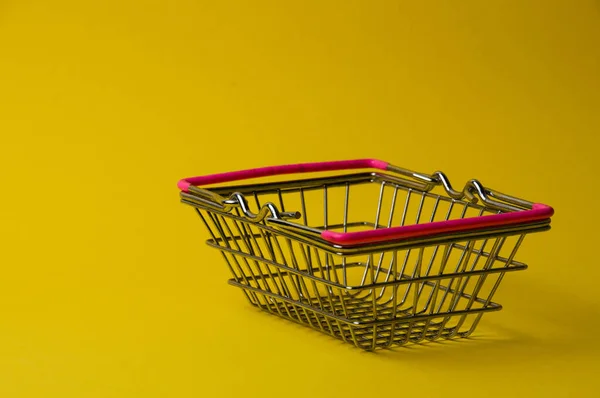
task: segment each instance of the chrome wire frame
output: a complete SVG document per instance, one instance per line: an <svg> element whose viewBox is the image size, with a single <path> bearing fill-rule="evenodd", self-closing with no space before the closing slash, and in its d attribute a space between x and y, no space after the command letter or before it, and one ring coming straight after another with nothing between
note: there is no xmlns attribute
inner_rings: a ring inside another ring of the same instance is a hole
<svg viewBox="0 0 600 398"><path fill-rule="evenodd" d="M228 283L241 289L251 304L267 312L310 327L366 350L424 341L470 336L477 327L484 313L502 309L492 299L506 273L527 269L527 265L514 259L526 234L549 230L549 221L463 233L342 248L320 238L321 230L332 229L346 232L355 229L371 229L484 215L530 207L530 202L515 199L504 208L474 203L473 195L464 195L459 199L450 195L445 184L445 194L436 194L424 183L381 173L360 173L339 176L241 186L191 190L182 194L182 202L193 206L211 235L208 245L220 251L232 275ZM377 191L371 220L353 220L349 215L352 193L359 186L368 186ZM307 193L318 193L320 207L309 206L306 199ZM298 211L286 212L286 203L299 203ZM332 190L337 190L338 203L331 203ZM248 197L259 210L256 214L251 212ZM331 216L332 209L340 207L337 220ZM272 198L279 204L265 203Z"/></svg>

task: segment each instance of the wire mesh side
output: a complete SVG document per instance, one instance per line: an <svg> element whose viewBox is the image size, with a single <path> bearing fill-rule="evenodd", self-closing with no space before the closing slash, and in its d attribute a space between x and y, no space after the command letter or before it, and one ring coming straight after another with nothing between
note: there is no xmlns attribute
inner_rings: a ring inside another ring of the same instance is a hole
<svg viewBox="0 0 600 398"><path fill-rule="evenodd" d="M526 269L526 265L514 259L526 233L467 240L413 248L348 255L336 255L280 233L265 222L258 223L250 222L235 208L231 214L195 208L211 235L209 244L220 251L232 275L230 283L242 289L250 303L265 311L308 326L365 349L443 338L466 337L474 331L484 313L501 309L492 300L506 272ZM259 208L267 202L276 203L281 211L300 211L302 218L297 222L313 228L344 231L373 229L470 217L498 213L478 205L414 189L384 180L367 183L363 180L356 184L342 181L305 188L287 185L287 189L249 190L242 193Z"/></svg>
<svg viewBox="0 0 600 398"><path fill-rule="evenodd" d="M250 303L270 313L301 323L365 349L440 338L465 337L473 331L484 312L497 310L501 307L491 301L506 271L525 269L526 265L513 261L524 235L460 242L436 246L376 253L358 256L336 256L314 247L272 232L266 226L247 222L242 219L196 209L212 235L211 245L221 251L233 277L231 283L242 289Z"/></svg>

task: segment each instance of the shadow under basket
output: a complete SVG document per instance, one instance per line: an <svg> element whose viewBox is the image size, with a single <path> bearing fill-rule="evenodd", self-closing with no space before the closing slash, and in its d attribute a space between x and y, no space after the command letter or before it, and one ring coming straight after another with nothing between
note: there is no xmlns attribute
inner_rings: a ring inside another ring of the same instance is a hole
<svg viewBox="0 0 600 398"><path fill-rule="evenodd" d="M182 202L194 207L210 235L208 245L220 251L232 275L228 283L239 288L251 304L267 312L310 327L367 350L414 342L468 336L474 332L484 313L502 309L492 299L506 273L527 269L526 265L514 258L527 233L548 231L553 211L551 207L526 201L486 188L476 180L471 180L462 191L455 191L444 173L425 174L413 172L378 160L357 160L277 166L184 179L179 182ZM299 173L321 174L307 178ZM242 185L231 182L251 179ZM276 181L255 181L259 177Z"/></svg>

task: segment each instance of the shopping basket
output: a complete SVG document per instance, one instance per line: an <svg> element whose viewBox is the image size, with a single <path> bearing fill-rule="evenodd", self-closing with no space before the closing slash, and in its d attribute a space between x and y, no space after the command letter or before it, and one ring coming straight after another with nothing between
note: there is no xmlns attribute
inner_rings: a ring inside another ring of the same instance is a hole
<svg viewBox="0 0 600 398"><path fill-rule="evenodd" d="M485 313L502 309L492 299L506 273L527 269L527 265L516 260L516 254L527 234L549 230L553 209L546 205L528 202L485 187L477 180L470 180L462 191L455 191L444 173L423 174L398 167L379 160L355 160L276 166L184 179L178 183L182 202L193 206L210 234L207 244L220 251L232 276L228 283L240 288L251 304L265 311L310 327L367 350L412 342L470 336ZM231 184L241 180L253 181Z"/></svg>

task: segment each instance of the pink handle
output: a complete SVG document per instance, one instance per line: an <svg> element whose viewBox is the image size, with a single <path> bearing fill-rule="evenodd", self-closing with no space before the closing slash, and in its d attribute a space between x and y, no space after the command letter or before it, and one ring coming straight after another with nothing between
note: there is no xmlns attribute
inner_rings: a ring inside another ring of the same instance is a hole
<svg viewBox="0 0 600 398"><path fill-rule="evenodd" d="M554 213L553 207L542 204L534 204L531 210L527 210L461 219L395 227L364 231L342 233L326 230L321 233L322 238L332 243L342 245L354 245L422 237L440 235L455 232L462 232L487 228L521 224L549 219Z"/></svg>
<svg viewBox="0 0 600 398"><path fill-rule="evenodd" d="M178 186L181 191L188 192L190 186L196 186L235 181L254 178L288 174L342 170L373 168L383 170L387 169L388 163L380 160L372 159L360 159L354 160L324 162L306 163L267 167L238 171L202 176L194 177L183 179L178 182Z"/></svg>
<svg viewBox="0 0 600 398"><path fill-rule="evenodd" d="M476 231L481 229L528 223L548 219L554 214L554 210L549 206L542 204L534 204L532 209L491 215L421 224L345 233L326 230L321 233L322 238L332 243L342 245L355 245L440 235L456 232ZM388 163L380 160L372 159L359 159L354 160L308 163L275 166L229 172L183 179L178 182L178 186L181 191L188 192L190 186L198 186L271 176L288 174L372 168L383 170L388 169Z"/></svg>

